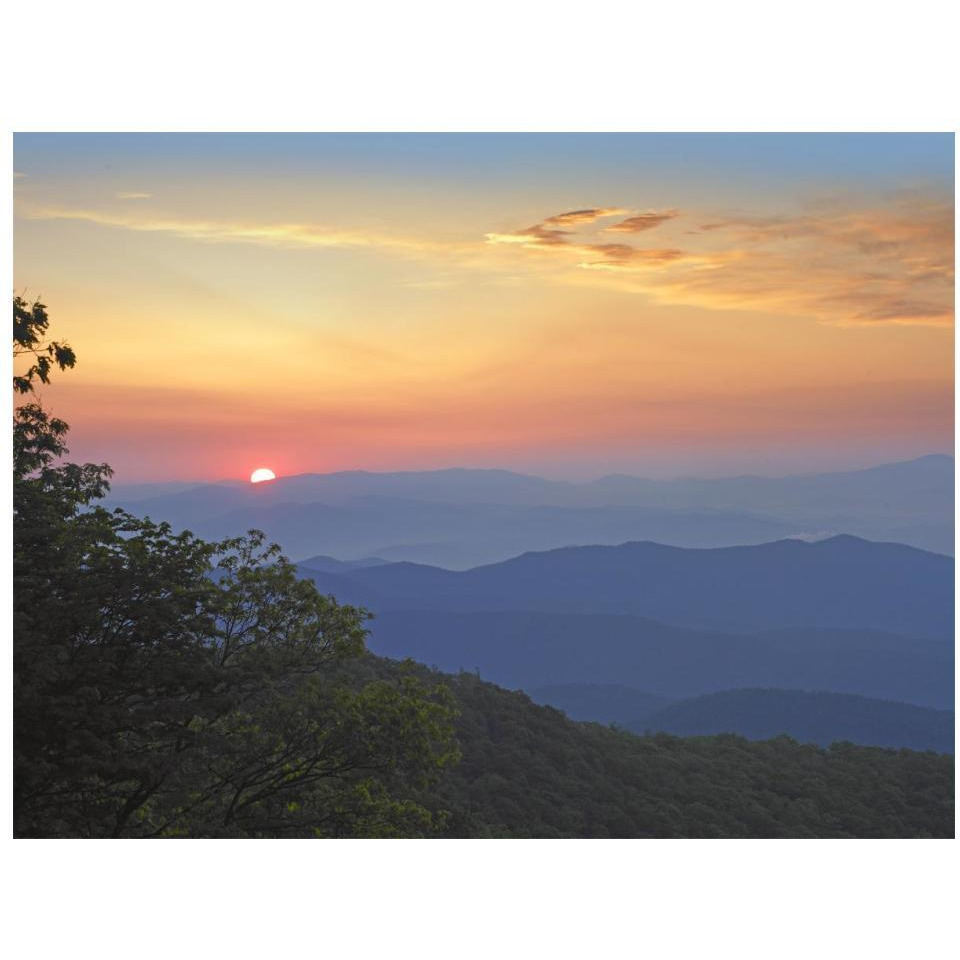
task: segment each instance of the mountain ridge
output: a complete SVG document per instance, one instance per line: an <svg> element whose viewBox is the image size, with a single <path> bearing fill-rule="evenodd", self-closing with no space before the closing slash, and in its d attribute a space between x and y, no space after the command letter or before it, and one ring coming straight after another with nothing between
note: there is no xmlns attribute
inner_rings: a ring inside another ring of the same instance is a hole
<svg viewBox="0 0 960 960"><path fill-rule="evenodd" d="M740 474L713 476L679 475L662 478L654 478L619 472L605 474L586 480L569 480L545 478L538 475L502 468L482 468L460 467L414 470L374 471L362 469L323 472L313 471L279 476L271 485L288 480L355 477L417 477L430 476L485 475L533 480L560 486L584 486L606 480L618 479L637 480L650 483L705 482L718 482L742 480L785 480L815 477L842 477L924 464L953 465L956 459L949 454L932 453L897 461L887 461L870 466L841 470L778 474ZM136 489L171 487L189 488L246 486L242 480L223 479L212 481L145 481L126 484L121 482L111 485L114 492Z"/></svg>
<svg viewBox="0 0 960 960"><path fill-rule="evenodd" d="M884 630L926 640L953 637L953 559L897 543L876 543L847 535L810 543L798 540L785 540L754 546L711 548L685 548L642 541L612 546L568 547L522 554L509 560L460 571L404 562L348 571L334 584L325 582L321 574L311 578L326 593L349 584L352 601L378 610L523 611L630 614L690 628L748 633L789 627Z"/></svg>
<svg viewBox="0 0 960 960"><path fill-rule="evenodd" d="M657 480L614 474L587 481L552 480L506 470L457 468L383 473L363 471L295 475L256 485L233 482L178 489L167 494L140 486L126 500L122 484L115 487L104 503L218 540L239 529L261 528L291 556L323 554L346 560L385 555L390 560L410 559L459 570L509 558L523 552L561 546L648 539L669 544L704 547L762 543L785 537L815 539L843 532L878 541L899 542L946 554L953 553L954 471L952 458L937 455L850 471L769 477L753 476Z"/></svg>
<svg viewBox="0 0 960 960"><path fill-rule="evenodd" d="M395 659L410 658L448 672L474 671L505 688L530 690L547 686L578 684L620 684L658 696L680 699L737 687L800 687L902 701L942 709L952 709L954 701L953 642L929 642L883 633L798 630L786 636L732 634L678 627L624 614L568 614L525 612L396 611L376 613L369 625L368 647L376 654Z"/></svg>

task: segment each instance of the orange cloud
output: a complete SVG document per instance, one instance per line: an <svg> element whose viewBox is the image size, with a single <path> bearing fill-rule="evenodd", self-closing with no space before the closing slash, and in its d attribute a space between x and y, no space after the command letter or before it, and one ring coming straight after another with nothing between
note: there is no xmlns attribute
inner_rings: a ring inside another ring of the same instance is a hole
<svg viewBox="0 0 960 960"><path fill-rule="evenodd" d="M679 212L675 210L670 210L659 212L653 211L633 216L606 228L608 232L638 233L653 229L679 216Z"/></svg>
<svg viewBox="0 0 960 960"><path fill-rule="evenodd" d="M624 243L588 242L594 238L550 228L556 217L514 234L487 234L488 241L576 256L578 267L609 278L618 288L642 293L666 304L684 304L715 309L745 309L808 315L826 324L887 324L949 326L953 319L953 205L913 196L870 209L827 208L813 214L727 218L704 224L697 232L703 238L684 249L666 247L651 249ZM676 217L676 210L638 215L607 228L603 232L634 233L651 229Z"/></svg>
<svg viewBox="0 0 960 960"><path fill-rule="evenodd" d="M592 223L599 219L616 215L621 215L629 211L619 208L590 208L564 213L550 217L543 221L543 225L560 227L567 226L577 226Z"/></svg>
<svg viewBox="0 0 960 960"><path fill-rule="evenodd" d="M561 228L572 227L576 228L593 223L599 219L628 212L620 208L588 208L555 215L547 218L539 223L512 233L489 233L484 236L488 243L499 244L515 244L530 248L568 247L575 250L584 249L573 241L575 235L573 231Z"/></svg>
<svg viewBox="0 0 960 960"><path fill-rule="evenodd" d="M629 263L639 266L672 262L686 257L685 251L674 248L647 249L637 248L625 243L589 243L577 238L576 232L558 227L590 225L601 218L628 212L620 208L591 208L548 217L539 223L512 233L488 233L485 237L488 244L513 244L524 248L560 252L583 261L577 265L592 268L617 267ZM672 212L668 214L645 214L622 222L619 226L648 217L660 217L660 223L677 215ZM621 232L636 232L642 229L650 229L658 224L653 223L644 228L626 229Z"/></svg>
<svg viewBox="0 0 960 960"><path fill-rule="evenodd" d="M256 244L270 247L368 249L395 256L413 257L444 266L443 286L452 283L446 270L475 269L519 273L511 249L545 255L538 263L534 282L595 283L645 295L661 303L717 309L759 310L811 317L819 322L842 325L883 324L949 326L953 319L953 206L947 201L907 195L886 203L853 209L834 203L811 212L771 216L739 215L706 219L698 231L684 231L683 246L640 247L626 241L627 237L665 225L680 215L673 208L636 214L605 228L598 221L630 212L620 207L583 208L550 216L531 226L507 232L487 233L482 244L474 240L405 235L311 223L256 223L47 207L20 208L26 218L85 221L108 227L171 235L199 242ZM623 242L608 242L610 232L624 236Z"/></svg>
<svg viewBox="0 0 960 960"><path fill-rule="evenodd" d="M594 255L598 255L601 259L581 264L582 267L593 268L616 267L629 264L637 265L664 264L686 259L692 259L690 254L682 250L674 248L635 248L625 244L593 244L580 248Z"/></svg>

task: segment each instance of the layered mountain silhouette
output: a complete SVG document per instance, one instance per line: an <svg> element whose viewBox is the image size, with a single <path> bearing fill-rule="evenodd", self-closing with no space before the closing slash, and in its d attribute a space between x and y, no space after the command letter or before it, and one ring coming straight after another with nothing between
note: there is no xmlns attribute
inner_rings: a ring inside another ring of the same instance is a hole
<svg viewBox="0 0 960 960"><path fill-rule="evenodd" d="M532 611L569 614L628 614L693 628L738 632L784 628L881 630L921 639L948 639L953 637L953 559L893 543L875 543L848 536L840 536L813 543L786 540L755 546L706 549L686 549L645 542L616 546L574 547L523 555L504 562L457 572L409 563L388 564L332 574L304 572L325 592L379 611Z"/></svg>
<svg viewBox="0 0 960 960"><path fill-rule="evenodd" d="M634 542L615 547L582 547L527 554L502 563L459 572L404 563L324 572L299 568L325 592L375 612L368 643L373 652L395 659L410 658L448 672L467 670L508 688L531 690L560 685L611 684L633 687L653 697L680 698L744 687L798 688L855 694L948 709L953 705L952 559L896 544L873 543L845 536L818 542L782 541L758 546L701 550ZM582 705L575 717L627 723L640 717L636 705L609 714L620 692L607 688L607 713Z"/></svg>
<svg viewBox="0 0 960 960"><path fill-rule="evenodd" d="M240 508L194 524L195 533L214 540L226 536L228 530L251 528L262 529L294 558L305 554L320 543L327 554L337 557L374 556L390 561L409 560L457 570L508 558L532 549L546 549L576 543L619 543L633 535L685 545L719 545L763 542L803 532L797 525L723 512L685 513L634 507L570 508L483 504L451 504L370 497L355 499L343 505L289 504Z"/></svg>
<svg viewBox="0 0 960 960"><path fill-rule="evenodd" d="M584 482L555 481L505 470L460 468L426 471L385 472L347 471L324 474L300 474L253 486L235 481L187 486L183 483L114 485L114 499L127 502L156 503L173 499L186 508L192 496L212 489L220 492L226 509L245 503L341 503L363 496L411 499L447 503L485 503L564 506L612 506L621 505L681 508L712 506L719 509L774 510L800 515L812 510L818 514L827 504L860 512L873 507L902 516L929 516L932 510L952 506L954 461L950 455L934 454L923 457L859 470L778 477L751 476L656 480L624 475L611 475ZM927 494L921 503L914 500L918 491Z"/></svg>
<svg viewBox="0 0 960 960"><path fill-rule="evenodd" d="M746 476L733 478L656 480L614 475L583 483L560 482L506 471L461 469L394 473L347 472L293 476L255 485L232 482L192 486L152 484L115 487L107 503L214 539L233 535L238 529L261 528L293 558L324 554L349 561L374 556L393 561L405 560L461 569L502 560L523 552L579 544L614 544L629 540L651 540L672 545L708 547L760 543L787 537L818 539L842 532L870 539L900 542L941 553L953 553L954 459L940 454L856 471L776 478Z"/></svg>
<svg viewBox="0 0 960 960"><path fill-rule="evenodd" d="M373 611L368 647L389 659L413 659L448 672L467 671L566 711L572 718L687 735L729 732L756 739L785 733L799 740L952 751L953 663L953 459L933 456L864 470L778 478L754 477L657 481L620 475L572 484L498 470L309 474L254 486L237 483L116 489L110 503L216 540L250 528L263 529L325 593Z"/></svg>

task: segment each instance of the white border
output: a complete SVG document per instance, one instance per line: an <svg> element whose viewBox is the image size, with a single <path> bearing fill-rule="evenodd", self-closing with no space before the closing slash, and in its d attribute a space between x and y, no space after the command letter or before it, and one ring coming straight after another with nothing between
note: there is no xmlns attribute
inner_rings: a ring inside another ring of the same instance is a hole
<svg viewBox="0 0 960 960"><path fill-rule="evenodd" d="M616 0L587 4L562 0L488 0L477 4L432 0L360 0L339 4L276 0L268 5L232 0L180 0L132 5L124 0L35 0L10 12L7 60L10 128L18 130L185 130L695 131L942 131L954 129L957 113L948 93L955 84L955 15L937 0L915 0L908 5L860 0L807 0L803 4L762 0L691 0L675 5Z"/></svg>
<svg viewBox="0 0 960 960"><path fill-rule="evenodd" d="M920 0L907 5L815 0L804 3L687 2L670 8L633 2L430 2L329 4L172 1L162 4L35 2L6 14L3 91L12 98L5 115L4 172L10 181L10 130L333 130L942 131L956 128L956 22L943 4ZM14 957L271 957L296 949L337 956L589 957L607 954L800 958L938 956L955 947L956 846L948 841L686 841L535 841L131 844L4 840L8 937ZM12 288L9 188L4 194L4 276ZM4 739L4 826L9 820L9 731ZM5 665L3 716L9 716L9 653ZM9 593L9 549L3 553L5 598ZM9 506L9 470L3 471L4 495Z"/></svg>

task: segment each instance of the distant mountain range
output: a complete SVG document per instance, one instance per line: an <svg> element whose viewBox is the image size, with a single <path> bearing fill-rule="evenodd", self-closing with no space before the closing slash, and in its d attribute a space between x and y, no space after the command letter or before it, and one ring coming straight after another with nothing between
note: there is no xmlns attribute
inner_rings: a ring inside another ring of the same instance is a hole
<svg viewBox="0 0 960 960"><path fill-rule="evenodd" d="M809 508L818 514L828 500L838 507L875 508L908 516L926 516L931 508L952 505L954 460L950 455L934 454L915 459L849 471L774 477L748 476L655 480L624 475L610 475L584 482L556 481L505 470L460 468L425 471L384 472L350 471L282 477L271 483L254 485L234 481L188 486L182 482L114 486L114 498L126 501L160 500L204 490L233 491L224 501L227 508L246 503L342 503L364 496L422 500L440 503L481 503L564 506L645 506L683 509L706 507L754 511L769 509L803 515ZM919 488L927 493L926 503L911 501Z"/></svg>
<svg viewBox="0 0 960 960"><path fill-rule="evenodd" d="M372 652L395 659L410 658L448 672L467 670L508 688L531 690L560 685L619 684L662 698L683 698L744 687L798 688L854 694L950 709L954 701L953 640L953 559L895 544L879 544L844 536L814 543L783 541L758 546L699 550L636 542L615 547L582 547L527 554L502 563L458 572L404 563L356 567L342 564L332 572L299 568L324 592L374 611L368 642ZM621 694L607 687L608 709Z"/></svg>
<svg viewBox="0 0 960 960"><path fill-rule="evenodd" d="M637 733L669 732L683 737L732 733L761 741L784 733L799 741L827 746L834 742L847 741L863 745L928 750L943 753L954 753L954 712L899 702L831 692L763 688L728 690L674 701L620 684L572 684L537 688L525 691L537 703L561 709L572 719L614 724Z"/></svg>
<svg viewBox="0 0 960 960"><path fill-rule="evenodd" d="M898 544L874 543L847 535L810 543L790 539L754 546L702 549L687 549L642 542L616 546L570 547L539 553L528 553L503 562L459 572L408 563L387 564L335 573L314 573L303 568L323 592L377 611L541 612L571 614L624 614L649 618L679 626L740 633L783 628L881 630L924 639L950 639L953 635L953 593L954 561L950 558Z"/></svg>
<svg viewBox="0 0 960 960"><path fill-rule="evenodd" d="M344 505L308 504L281 504L259 507L241 507L218 516L193 522L190 528L207 539L218 539L248 528L262 529L293 557L303 556L320 544L327 555L355 559L373 555L391 561L407 560L460 569L505 559L532 549L545 549L579 543L618 543L635 536L688 545L721 545L763 542L803 532L797 525L720 512L682 513L631 507L571 508L481 504L451 504L379 498L358 498Z"/></svg>
<svg viewBox="0 0 960 960"><path fill-rule="evenodd" d="M321 591L374 612L368 644L373 653L395 659L410 658L448 672L467 671L567 711L572 718L687 735L730 732L757 739L786 733L800 740L951 750L954 691L953 553L954 463L951 457L931 456L865 470L780 478L746 477L657 481L616 475L585 483L565 483L498 470L453 470L384 474L356 472L288 477L255 486L237 483L114 490L109 502L213 540L258 528L277 541Z"/></svg>
<svg viewBox="0 0 960 960"><path fill-rule="evenodd" d="M115 487L106 503L215 539L254 527L263 530L293 558L322 554L352 561L374 555L390 561L407 560L460 569L505 559L523 552L571 545L612 544L646 539L679 546L725 546L760 543L790 537L817 539L840 533L907 544L942 553L953 553L954 461L949 456L934 455L857 471L776 478L746 476L733 478L656 480L614 475L583 483L561 482L499 470L462 469L393 473L347 472L290 476L257 486L233 482L192 486L153 484Z"/></svg>

